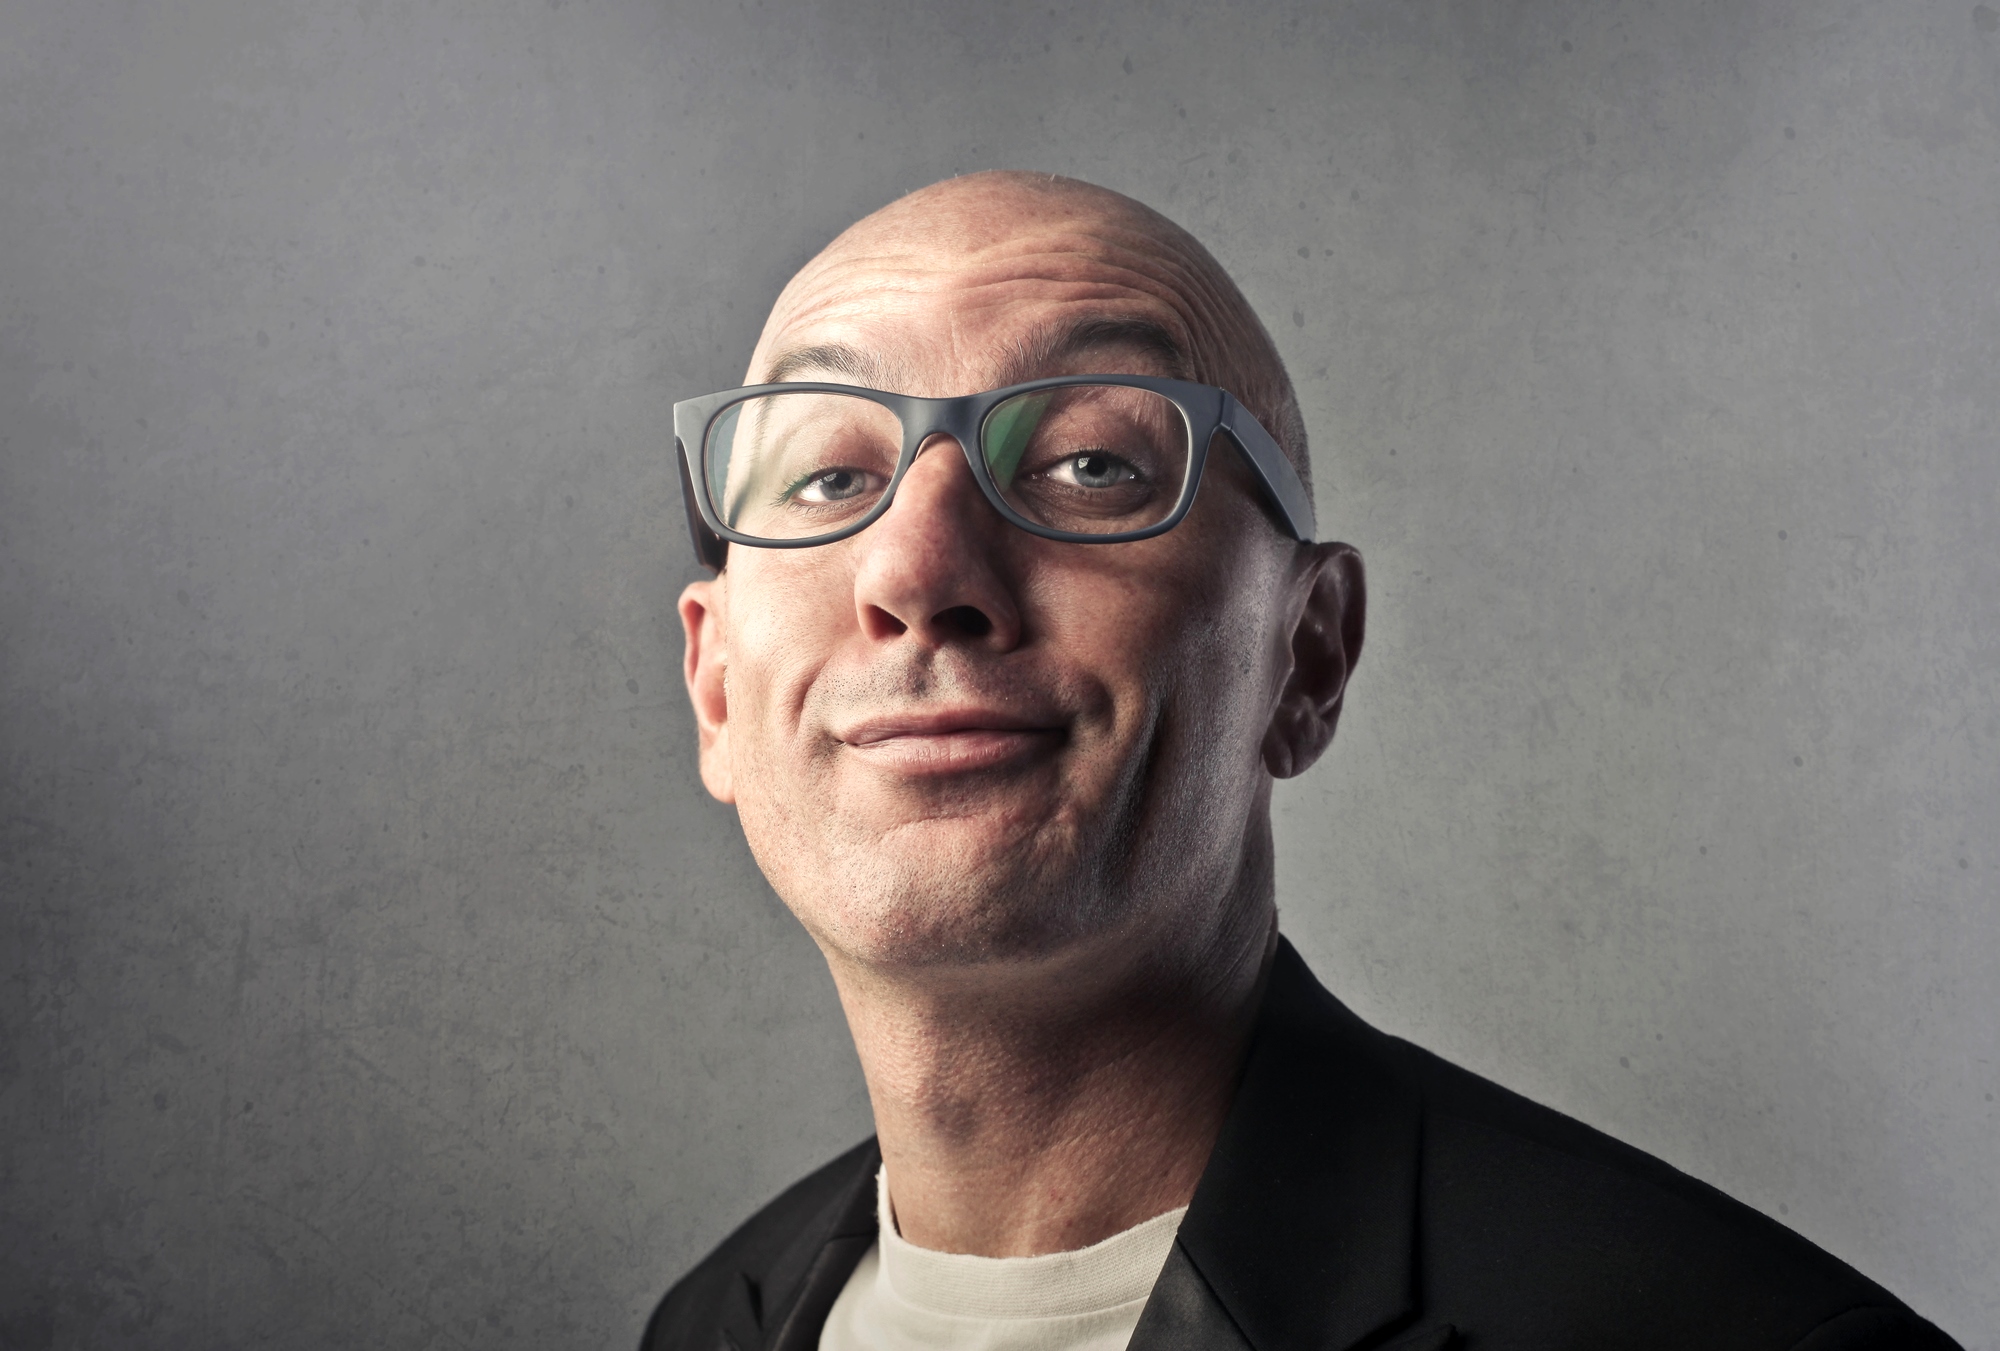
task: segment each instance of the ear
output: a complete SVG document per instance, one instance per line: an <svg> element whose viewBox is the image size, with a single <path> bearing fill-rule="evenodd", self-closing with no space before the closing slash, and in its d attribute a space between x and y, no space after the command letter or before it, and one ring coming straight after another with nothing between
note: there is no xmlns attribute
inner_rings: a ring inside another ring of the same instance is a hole
<svg viewBox="0 0 2000 1351"><path fill-rule="evenodd" d="M1262 746L1263 762L1275 778L1291 778L1309 768L1330 745L1342 706L1345 686L1362 647L1365 624L1365 577L1360 554L1345 543L1312 544L1298 582L1305 592L1290 638L1291 669L1273 712Z"/></svg>
<svg viewBox="0 0 2000 1351"><path fill-rule="evenodd" d="M720 607L723 597L723 581L719 578L694 581L683 590L678 607L685 634L684 676L695 717L698 735L700 773L707 790L720 802L733 803L734 797L727 728L728 709L726 679L727 653L722 634Z"/></svg>

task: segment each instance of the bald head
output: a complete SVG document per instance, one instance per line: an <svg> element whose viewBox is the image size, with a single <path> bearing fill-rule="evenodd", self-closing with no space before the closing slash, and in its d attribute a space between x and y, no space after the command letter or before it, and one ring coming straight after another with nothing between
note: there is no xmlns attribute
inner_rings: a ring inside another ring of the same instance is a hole
<svg viewBox="0 0 2000 1351"><path fill-rule="evenodd" d="M828 354L865 351L873 369L847 372L905 393L958 394L969 389L924 388L924 364L859 337L900 313L948 311L950 341L969 349L1000 310L1025 300L1056 311L1097 310L1108 320L1159 329L1161 356L1177 376L1229 390L1272 433L1309 488L1311 480L1305 430L1292 384L1274 343L1239 288L1197 239L1157 211L1121 194L1079 180L1014 171L989 171L941 181L903 197L848 227L790 281L773 307L750 364L751 381L779 378ZM1054 318L1047 327L1001 341L1018 374L1033 362L1036 333L1053 333ZM961 365L967 352L948 354Z"/></svg>

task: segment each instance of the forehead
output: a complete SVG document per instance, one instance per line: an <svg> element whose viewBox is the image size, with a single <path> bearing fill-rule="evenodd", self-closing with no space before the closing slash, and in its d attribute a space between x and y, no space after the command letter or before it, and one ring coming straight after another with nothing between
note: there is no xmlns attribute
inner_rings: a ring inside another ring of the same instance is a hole
<svg viewBox="0 0 2000 1351"><path fill-rule="evenodd" d="M754 382L827 372L911 394L953 395L1070 369L1121 369L1183 375L1199 339L1198 288L1191 284L1196 260L1130 222L1102 213L1011 208L1005 203L978 214L913 212L886 222L864 221L806 266L779 297L753 357L749 377Z"/></svg>

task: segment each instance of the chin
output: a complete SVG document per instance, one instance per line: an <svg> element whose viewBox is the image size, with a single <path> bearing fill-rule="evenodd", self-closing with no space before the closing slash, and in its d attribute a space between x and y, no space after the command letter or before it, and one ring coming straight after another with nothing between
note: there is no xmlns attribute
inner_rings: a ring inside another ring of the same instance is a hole
<svg viewBox="0 0 2000 1351"><path fill-rule="evenodd" d="M928 968L1026 962L1052 957L1117 925L1126 907L1116 899L1119 889L1087 881L1088 865L1021 848L979 848L960 833L946 831L941 839L876 839L865 850L845 851L844 864L810 875L773 879L781 896L824 949L859 964L882 968Z"/></svg>
<svg viewBox="0 0 2000 1351"><path fill-rule="evenodd" d="M738 799L738 812L753 854L773 887L830 958L888 970L1023 963L1054 958L1105 937L1130 918L1135 890L1127 871L1135 834L1134 803L1116 798L1094 810L1083 809L1060 783L931 785L928 792L883 792L867 782L837 784L815 802L764 794Z"/></svg>

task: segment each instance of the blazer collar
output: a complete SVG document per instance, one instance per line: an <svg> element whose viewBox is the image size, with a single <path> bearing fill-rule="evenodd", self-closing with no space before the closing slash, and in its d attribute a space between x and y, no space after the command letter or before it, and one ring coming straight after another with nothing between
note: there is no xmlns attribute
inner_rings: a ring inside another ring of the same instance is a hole
<svg viewBox="0 0 2000 1351"><path fill-rule="evenodd" d="M1408 1319L1416 1312L1416 1211L1421 1119L1421 1100L1381 1054L1385 1038L1353 1015L1317 982L1289 942L1280 939L1240 1086L1170 1256L1133 1336L1129 1351L1344 1351ZM851 1176L758 1282L745 1273L724 1324L739 1351L813 1351L833 1302L878 1233L874 1181L880 1153L871 1146L854 1152Z"/></svg>
<svg viewBox="0 0 2000 1351"><path fill-rule="evenodd" d="M1131 1351L1174 1351L1185 1346L1235 1346L1250 1351L1344 1351L1408 1319L1417 1312L1416 1215L1422 1101L1381 1054L1385 1040L1321 988L1289 942L1280 941L1239 1090L1179 1232L1176 1247L1130 1344Z"/></svg>

